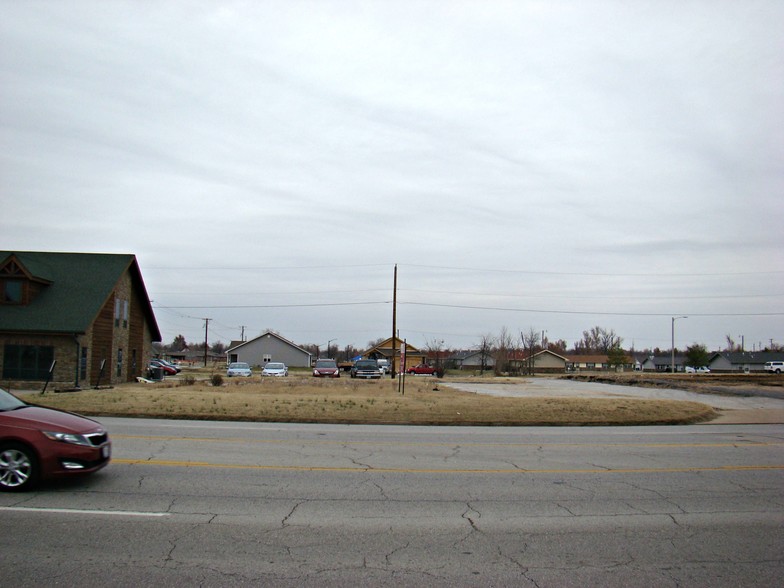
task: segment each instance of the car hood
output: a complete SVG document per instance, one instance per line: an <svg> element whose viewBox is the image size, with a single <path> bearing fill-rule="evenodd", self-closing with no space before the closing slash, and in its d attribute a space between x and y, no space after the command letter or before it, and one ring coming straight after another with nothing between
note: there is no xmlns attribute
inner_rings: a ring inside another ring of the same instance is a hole
<svg viewBox="0 0 784 588"><path fill-rule="evenodd" d="M0 413L0 420L4 424L36 429L49 428L59 432L86 433L105 430L99 422L72 413L36 406L29 406Z"/></svg>

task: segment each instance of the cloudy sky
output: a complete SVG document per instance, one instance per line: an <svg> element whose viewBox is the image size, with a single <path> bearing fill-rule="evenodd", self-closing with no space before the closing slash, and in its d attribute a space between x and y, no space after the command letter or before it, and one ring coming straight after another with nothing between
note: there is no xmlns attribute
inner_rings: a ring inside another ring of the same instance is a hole
<svg viewBox="0 0 784 588"><path fill-rule="evenodd" d="M203 341L208 317L210 342L251 338L269 328L298 343L363 346L392 332L394 268L397 264L397 326L401 337L418 346L442 340L447 347L469 348L487 334L535 330L572 344L594 325L615 331L628 347L669 349L673 316L689 316L676 322L676 347L700 343L722 349L728 335L749 349L784 340L784 2L771 1L367 1L149 2L0 0L0 249L136 253L165 343L182 333L188 341Z"/></svg>

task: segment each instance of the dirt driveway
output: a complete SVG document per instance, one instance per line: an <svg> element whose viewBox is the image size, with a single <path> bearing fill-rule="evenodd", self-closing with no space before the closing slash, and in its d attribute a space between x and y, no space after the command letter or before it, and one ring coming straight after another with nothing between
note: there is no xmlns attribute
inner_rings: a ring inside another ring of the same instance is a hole
<svg viewBox="0 0 784 588"><path fill-rule="evenodd" d="M709 424L784 424L784 398L755 395L747 389L737 389L734 394L731 387L722 388L722 393L701 392L667 387L624 385L623 380L613 383L541 377L517 379L500 383L448 382L449 387L469 392L496 396L519 397L621 398L660 399L694 401L709 405L720 412L720 416Z"/></svg>

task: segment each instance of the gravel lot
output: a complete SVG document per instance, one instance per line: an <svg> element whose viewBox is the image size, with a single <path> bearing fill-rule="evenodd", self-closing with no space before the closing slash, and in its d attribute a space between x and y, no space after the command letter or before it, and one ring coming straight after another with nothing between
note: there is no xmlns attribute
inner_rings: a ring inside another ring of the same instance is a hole
<svg viewBox="0 0 784 588"><path fill-rule="evenodd" d="M776 389L768 390L764 388L734 385L727 379L716 384L716 380L703 380L703 387L710 390L721 389L721 393L702 392L666 387L624 385L621 379L617 383L589 382L555 378L535 377L518 379L501 383L484 383L450 382L446 385L455 389L487 395L516 397L539 397L606 398L610 397L679 400L700 402L709 405L722 414L710 424L748 423L757 424L784 423L784 396Z"/></svg>

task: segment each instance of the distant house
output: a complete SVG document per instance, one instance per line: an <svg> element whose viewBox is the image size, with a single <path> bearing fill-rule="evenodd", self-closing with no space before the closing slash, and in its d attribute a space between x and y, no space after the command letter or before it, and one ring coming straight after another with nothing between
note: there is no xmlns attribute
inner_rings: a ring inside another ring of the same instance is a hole
<svg viewBox="0 0 784 588"><path fill-rule="evenodd" d="M639 360L640 369L643 371L664 372L670 372L672 367L672 355L662 355L660 356L649 356L646 358ZM675 372L683 372L685 369L685 363L686 359L684 355L675 354Z"/></svg>
<svg viewBox="0 0 784 588"><path fill-rule="evenodd" d="M593 355L568 355L568 368L572 371L581 371L585 370L592 371L599 371L609 369L609 360L607 354L595 354Z"/></svg>
<svg viewBox="0 0 784 588"><path fill-rule="evenodd" d="M257 337L245 342L232 342L226 353L227 363L238 362L244 362L254 366L262 367L271 361L282 362L291 367L310 367L312 363L312 354L274 332L268 331Z"/></svg>
<svg viewBox="0 0 784 588"><path fill-rule="evenodd" d="M534 353L530 358L533 360L532 366L533 372L546 373L560 373L565 371L571 362L570 358L565 357L548 349ZM529 356L515 354L514 358L510 362L510 366L517 372L525 372L529 367Z"/></svg>
<svg viewBox="0 0 784 588"><path fill-rule="evenodd" d="M53 385L75 387L126 382L144 374L152 354L152 343L161 341L161 337L136 257L129 254L58 253L0 251L0 368L3 382L27 387L34 382L52 381Z"/></svg>
<svg viewBox="0 0 784 588"><path fill-rule="evenodd" d="M485 352L483 359L481 350L466 350L455 353L447 359L447 367L454 369L481 371L482 369L487 370L492 370L495 364L493 356L490 352Z"/></svg>
<svg viewBox="0 0 784 588"><path fill-rule="evenodd" d="M769 361L784 361L784 353L780 352L716 352L709 359L708 366L712 371L719 372L760 372L764 371L764 364Z"/></svg>
<svg viewBox="0 0 784 588"><path fill-rule="evenodd" d="M393 355L393 338L391 337L366 350L362 353L362 357L375 359L379 359L383 358L389 360L391 365L396 373L400 371L400 353L405 341L398 338L394 338L394 358ZM427 363L427 354L418 349L411 344L405 343L406 351L405 365L404 369L423 363Z"/></svg>
<svg viewBox="0 0 784 588"><path fill-rule="evenodd" d="M205 353L204 349L192 349L187 347L178 351L169 350L163 353L167 359L188 365L195 366L205 363ZM206 354L206 360L208 364L219 363L225 361L225 353L218 353L208 350Z"/></svg>

